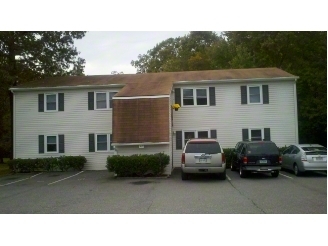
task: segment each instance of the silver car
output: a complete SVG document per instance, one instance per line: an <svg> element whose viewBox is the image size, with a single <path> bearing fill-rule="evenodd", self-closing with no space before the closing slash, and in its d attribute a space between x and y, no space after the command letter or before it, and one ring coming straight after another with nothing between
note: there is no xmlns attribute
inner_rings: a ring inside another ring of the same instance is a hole
<svg viewBox="0 0 328 246"><path fill-rule="evenodd" d="M294 145L290 145L282 154L282 168L292 170L297 177L306 171L327 171L327 148L318 144L296 144Z"/></svg>
<svg viewBox="0 0 328 246"><path fill-rule="evenodd" d="M225 156L222 148L219 143L216 139L190 139L186 144L183 150L181 161L181 176L182 180L188 179L188 175L194 173L214 173L218 174L218 178L224 180L226 179L226 165Z"/></svg>

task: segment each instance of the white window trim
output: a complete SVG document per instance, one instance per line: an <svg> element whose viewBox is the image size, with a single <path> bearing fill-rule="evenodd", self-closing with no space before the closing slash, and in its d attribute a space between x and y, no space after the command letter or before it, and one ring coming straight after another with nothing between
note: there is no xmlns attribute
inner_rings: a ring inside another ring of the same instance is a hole
<svg viewBox="0 0 328 246"><path fill-rule="evenodd" d="M263 100L262 89L262 85L247 85L247 104L263 104ZM250 101L250 92L249 88L251 87L259 87L260 89L260 102L252 103Z"/></svg>
<svg viewBox="0 0 328 246"><path fill-rule="evenodd" d="M251 133L252 130L261 130L261 140L258 141L262 141L264 138L264 128L249 128L248 131L249 136L249 140L253 139L252 138Z"/></svg>
<svg viewBox="0 0 328 246"><path fill-rule="evenodd" d="M187 107L200 107L209 106L209 87L188 87L184 88L181 88L181 102L182 106ZM199 105L195 104L197 103L197 97L196 90L198 89L206 89L207 97L207 104L205 105ZM192 89L193 91L193 93L194 105L184 105L183 98L184 100L183 94L183 90L185 90L186 89Z"/></svg>
<svg viewBox="0 0 328 246"><path fill-rule="evenodd" d="M183 147L185 144L185 132L194 132L195 136L195 138L198 138L198 132L201 131L208 132L208 136L209 138L211 137L210 134L210 130L206 129L205 130L199 129L201 130L183 130L182 133L183 137L182 135Z"/></svg>
<svg viewBox="0 0 328 246"><path fill-rule="evenodd" d="M95 91L94 94L94 110L112 110L112 108L110 108L109 97L110 99L110 93L118 93L118 91ZM97 94L100 93L106 93L106 108L104 108L98 109L97 106ZM112 99L113 101L114 96Z"/></svg>
<svg viewBox="0 0 328 246"><path fill-rule="evenodd" d="M45 135L44 145L45 145L44 147L45 151L43 152L48 153L59 153L59 136L57 135L53 135L54 134L50 135ZM47 143L48 137L56 137L56 151L47 151L47 149L48 141Z"/></svg>
<svg viewBox="0 0 328 246"><path fill-rule="evenodd" d="M94 92L94 106L95 104L94 109L97 110L108 110L109 108L109 93L106 91L98 91ZM101 94L105 93L106 97L106 108L104 108L98 109L97 106L97 94L98 94L102 93Z"/></svg>
<svg viewBox="0 0 328 246"><path fill-rule="evenodd" d="M45 93L44 96L44 112L58 112L58 105L59 107L58 102L59 104L58 99L58 93ZM47 95L56 95L56 110L47 110Z"/></svg>
<svg viewBox="0 0 328 246"><path fill-rule="evenodd" d="M95 152L112 152L115 150L110 150L110 134L106 133L95 133ZM97 136L99 135L107 135L107 150L98 150L97 147Z"/></svg>

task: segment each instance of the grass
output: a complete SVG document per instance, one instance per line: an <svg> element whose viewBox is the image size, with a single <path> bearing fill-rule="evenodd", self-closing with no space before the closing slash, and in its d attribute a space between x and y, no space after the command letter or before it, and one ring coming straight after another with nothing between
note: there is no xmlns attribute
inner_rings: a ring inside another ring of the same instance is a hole
<svg viewBox="0 0 328 246"><path fill-rule="evenodd" d="M6 163L8 162L9 158L4 158L4 163L1 163L0 166L0 177L3 176L5 176L11 173L11 172L8 165Z"/></svg>

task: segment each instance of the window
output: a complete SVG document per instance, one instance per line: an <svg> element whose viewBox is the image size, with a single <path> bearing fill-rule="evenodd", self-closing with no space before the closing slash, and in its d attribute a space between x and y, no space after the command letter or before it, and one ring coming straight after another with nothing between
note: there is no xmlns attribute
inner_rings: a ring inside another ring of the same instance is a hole
<svg viewBox="0 0 328 246"><path fill-rule="evenodd" d="M262 129L250 129L250 133L251 141L259 141L263 140Z"/></svg>
<svg viewBox="0 0 328 246"><path fill-rule="evenodd" d="M108 108L107 101L107 93L104 93L100 92L102 93L97 92L96 95L96 109L106 109Z"/></svg>
<svg viewBox="0 0 328 246"><path fill-rule="evenodd" d="M105 110L111 108L112 108L112 102L114 95L118 92L95 92L95 105L96 105L95 109L100 110Z"/></svg>
<svg viewBox="0 0 328 246"><path fill-rule="evenodd" d="M57 135L50 135L52 136L48 135L50 136L46 136L46 152L49 153L57 153L58 151L58 139Z"/></svg>
<svg viewBox="0 0 328 246"><path fill-rule="evenodd" d="M186 88L188 89L182 89L183 93L183 106L195 106L208 105L208 89L206 88L190 88L192 89Z"/></svg>
<svg viewBox="0 0 328 246"><path fill-rule="evenodd" d="M261 104L262 102L262 90L261 86L248 86L248 103L251 104L257 104L255 103Z"/></svg>
<svg viewBox="0 0 328 246"><path fill-rule="evenodd" d="M184 142L185 145L189 139L196 138L209 138L209 131L185 131L184 134Z"/></svg>
<svg viewBox="0 0 328 246"><path fill-rule="evenodd" d="M292 154L297 154L301 151L300 150L298 147L294 146L293 145L293 149L291 153Z"/></svg>
<svg viewBox="0 0 328 246"><path fill-rule="evenodd" d="M99 152L105 152L110 150L111 148L110 149L111 144L110 139L110 134L96 134L95 137L96 142L95 143L96 147L96 151Z"/></svg>
<svg viewBox="0 0 328 246"><path fill-rule="evenodd" d="M184 132L184 144L186 144L189 139L195 138L195 132Z"/></svg>
<svg viewBox="0 0 328 246"><path fill-rule="evenodd" d="M58 94L45 94L45 111L57 111L57 101L58 103L57 96Z"/></svg>

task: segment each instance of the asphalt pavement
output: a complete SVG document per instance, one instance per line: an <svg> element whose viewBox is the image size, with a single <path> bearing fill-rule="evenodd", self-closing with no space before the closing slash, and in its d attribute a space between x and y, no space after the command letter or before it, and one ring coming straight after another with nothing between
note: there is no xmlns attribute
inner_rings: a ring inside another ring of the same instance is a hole
<svg viewBox="0 0 328 246"><path fill-rule="evenodd" d="M153 214L327 214L327 174L322 172L310 173L300 177L296 177L291 173L284 171L276 178L266 174L252 174L246 179L240 178L238 173L227 169L227 180L219 180L214 176L194 175L190 180L182 181L180 177L180 169L175 169L169 178L116 178L107 171L94 171L39 173L16 174L0 178L0 214L7 214Z"/></svg>

